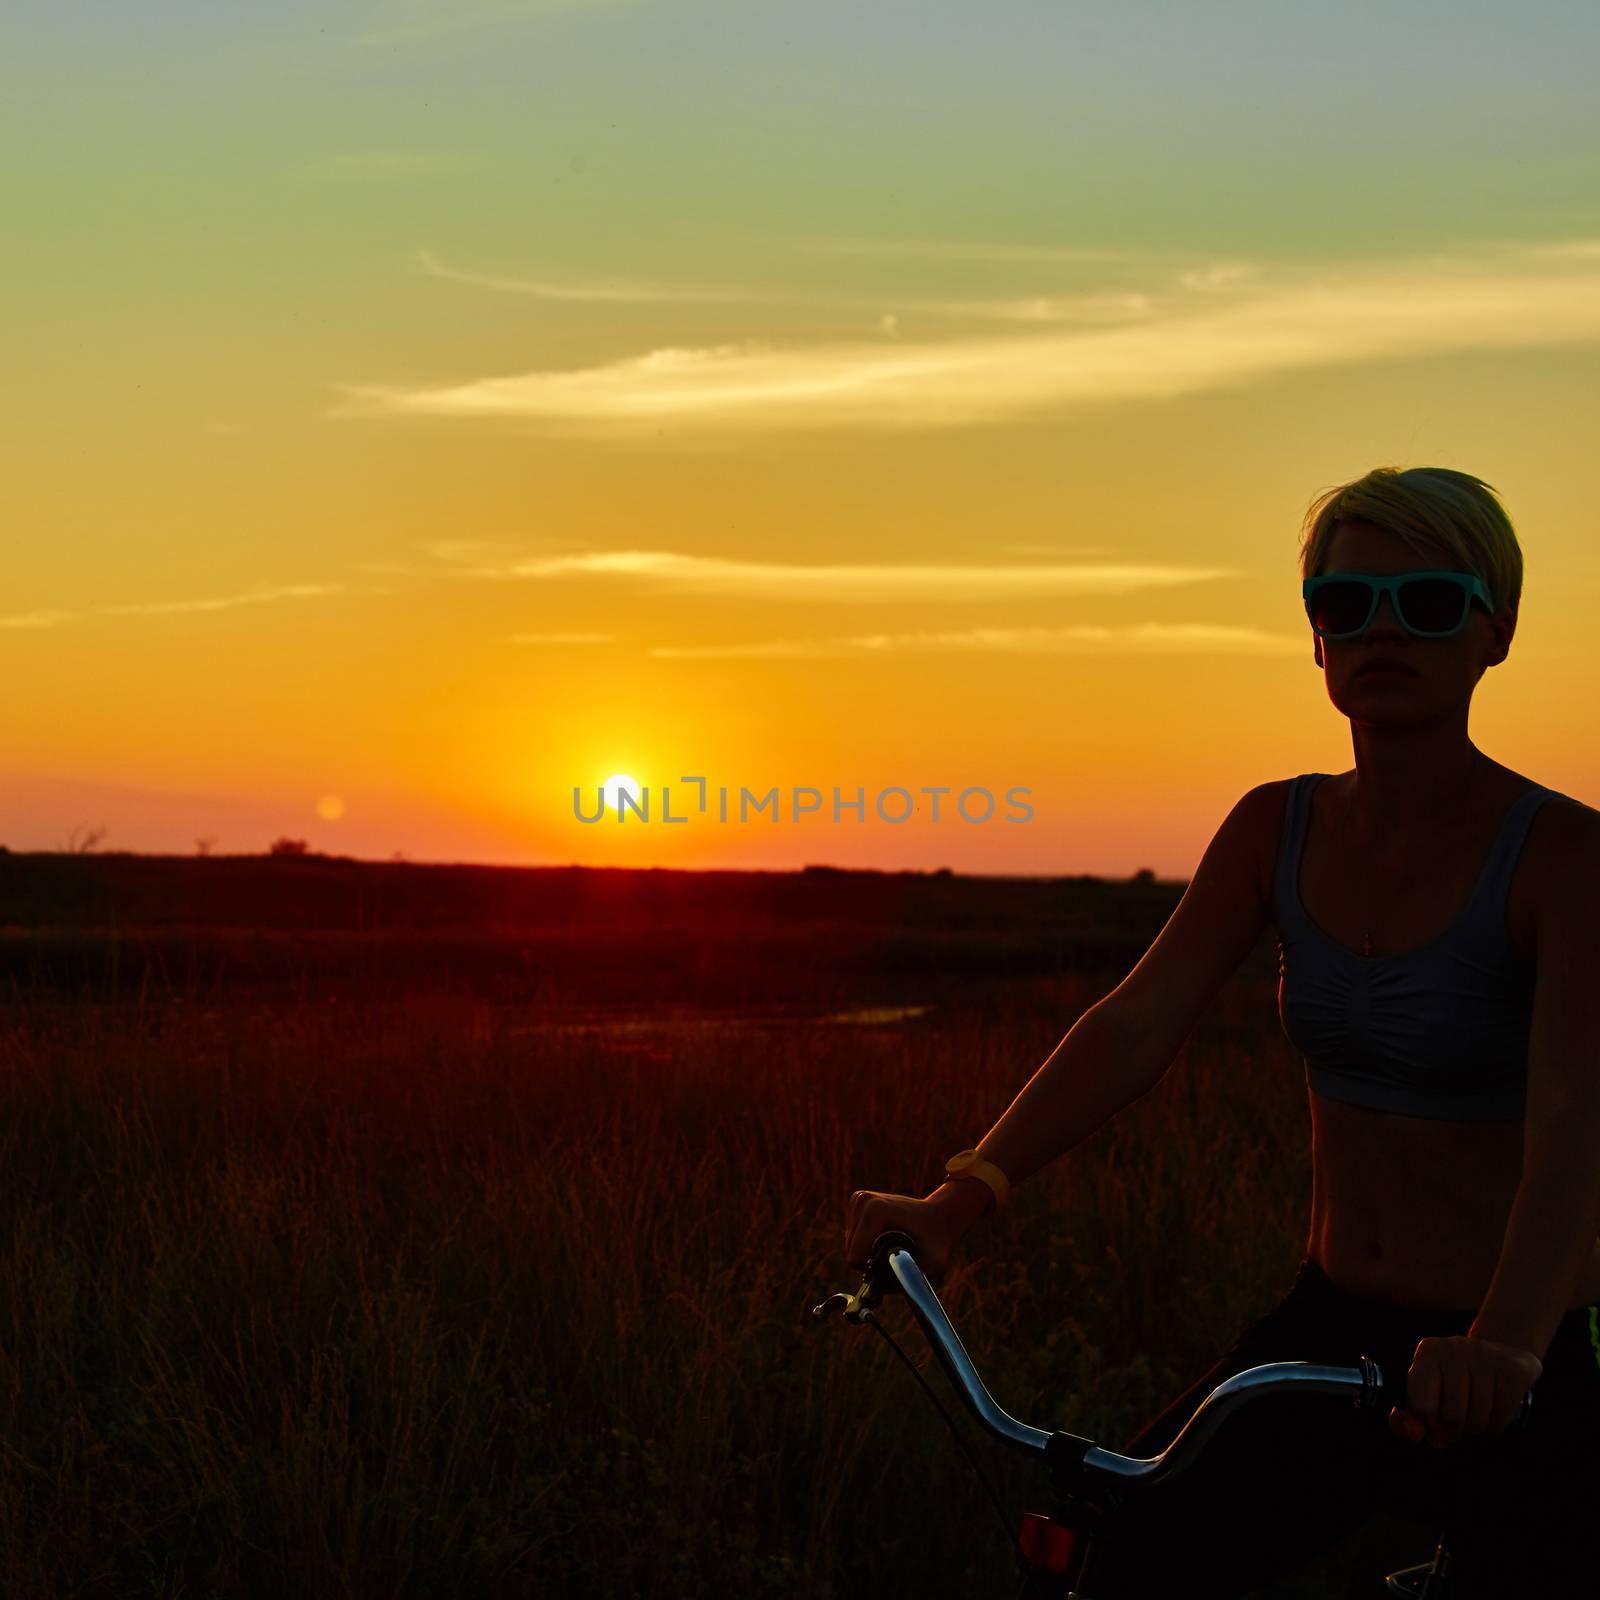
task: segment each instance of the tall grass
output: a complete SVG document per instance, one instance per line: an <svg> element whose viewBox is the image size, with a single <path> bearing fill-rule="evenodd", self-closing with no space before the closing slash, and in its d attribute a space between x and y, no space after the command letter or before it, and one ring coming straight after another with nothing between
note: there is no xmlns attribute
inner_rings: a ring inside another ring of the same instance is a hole
<svg viewBox="0 0 1600 1600"><path fill-rule="evenodd" d="M375 1002L63 1004L18 993L0 1032L0 1591L13 1600L137 1593L170 1596L883 1596L1012 1593L1009 1546L980 1485L917 1386L870 1330L810 1320L810 1305L856 1280L842 1262L846 1197L856 1187L927 1193L946 1155L981 1136L1082 1010L1122 976L1001 987L982 1008L949 1007L927 1025L734 1027L620 1037L541 1030L528 1015L445 989ZM940 1294L998 1400L1016 1415L1121 1445L1287 1287L1303 1248L1308 1193L1304 1091L1260 984L1230 986L1158 1088L1020 1191L1014 1209L971 1236ZM1044 1501L1042 1480L977 1442L1010 1505ZM943 1380L904 1307L887 1304L885 1321L939 1389ZM1332 1569L1285 1594L1345 1594L1348 1577ZM1370 1594L1382 1555L1342 1555Z"/></svg>

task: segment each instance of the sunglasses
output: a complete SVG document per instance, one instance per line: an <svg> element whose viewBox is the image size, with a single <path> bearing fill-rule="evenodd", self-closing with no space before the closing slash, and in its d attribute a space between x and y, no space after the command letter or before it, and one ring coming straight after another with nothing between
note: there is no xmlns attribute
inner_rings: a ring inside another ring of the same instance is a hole
<svg viewBox="0 0 1600 1600"><path fill-rule="evenodd" d="M1474 599L1492 616L1494 607L1489 591L1475 574L1452 571L1424 571L1383 576L1349 572L1331 573L1303 580L1302 591L1308 618L1316 634L1329 639L1352 638L1366 631L1376 613L1380 595L1387 593L1396 618L1411 635L1424 638L1449 638L1465 628Z"/></svg>

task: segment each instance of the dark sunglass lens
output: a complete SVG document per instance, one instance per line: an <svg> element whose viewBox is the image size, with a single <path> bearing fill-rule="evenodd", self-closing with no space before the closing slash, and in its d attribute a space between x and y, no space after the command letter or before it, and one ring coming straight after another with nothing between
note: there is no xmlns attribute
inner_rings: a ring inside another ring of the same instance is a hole
<svg viewBox="0 0 1600 1600"><path fill-rule="evenodd" d="M1398 596L1404 620L1410 626L1423 632L1442 633L1454 629L1462 620L1468 600L1464 587L1445 579L1414 579L1401 585Z"/></svg>
<svg viewBox="0 0 1600 1600"><path fill-rule="evenodd" d="M1352 632L1362 626L1371 605L1371 587L1362 581L1342 580L1319 585L1310 596L1310 614L1313 625L1320 632L1336 634Z"/></svg>

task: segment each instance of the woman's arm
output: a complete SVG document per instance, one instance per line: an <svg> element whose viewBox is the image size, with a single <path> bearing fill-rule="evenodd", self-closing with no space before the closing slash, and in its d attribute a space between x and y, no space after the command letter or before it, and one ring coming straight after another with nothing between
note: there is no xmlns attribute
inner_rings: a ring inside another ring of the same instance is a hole
<svg viewBox="0 0 1600 1600"><path fill-rule="evenodd" d="M1550 871L1535 897L1537 972L1529 1048L1523 1167L1494 1275L1467 1335L1420 1340L1408 1373L1407 1406L1391 1413L1390 1427L1413 1441L1447 1446L1466 1433L1496 1432L1506 1426L1537 1379L1556 1328L1570 1307L1600 1228L1600 1025L1591 1002L1600 989L1600 813L1583 807L1563 817Z"/></svg>
<svg viewBox="0 0 1600 1600"><path fill-rule="evenodd" d="M1527 1348L1542 1360L1558 1323L1569 1307L1600 1228L1600 1019L1594 1006L1600 994L1600 811L1564 807L1559 844L1549 855L1552 867L1536 899L1537 974L1530 1036L1523 1169L1497 1267L1470 1334Z"/></svg>
<svg viewBox="0 0 1600 1600"><path fill-rule="evenodd" d="M1468 1335L1520 1347L1543 1359L1557 1326L1571 1305L1581 1273L1590 1260L1600 1223L1600 1110L1594 1109L1538 1134L1530 1126L1526 1142L1525 1171L1515 1197L1496 1271Z"/></svg>

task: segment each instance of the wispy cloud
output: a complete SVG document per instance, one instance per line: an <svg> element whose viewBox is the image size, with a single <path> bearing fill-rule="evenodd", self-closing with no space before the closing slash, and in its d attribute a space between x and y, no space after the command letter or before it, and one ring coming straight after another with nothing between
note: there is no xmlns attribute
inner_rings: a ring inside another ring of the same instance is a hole
<svg viewBox="0 0 1600 1600"><path fill-rule="evenodd" d="M571 12L609 9L628 0L387 0L380 10L384 21L356 36L356 43L369 46L397 46L425 43L454 35Z"/></svg>
<svg viewBox="0 0 1600 1600"><path fill-rule="evenodd" d="M39 628L54 626L71 618L73 613L63 610L42 610L31 612L0 616L0 628L12 628L16 629Z"/></svg>
<svg viewBox="0 0 1600 1600"><path fill-rule="evenodd" d="M278 587L222 597L132 604L93 608L102 614L137 615L216 611L254 604L288 599L318 596L341 592L343 585L305 584Z"/></svg>
<svg viewBox="0 0 1600 1600"><path fill-rule="evenodd" d="M1302 636L1271 633L1255 628L1201 623L1143 623L1126 626L1070 625L1054 627L998 627L925 632L882 633L811 639L784 639L723 645L651 647L646 653L654 657L684 659L870 657L912 652L979 652L1025 654L1133 654L1152 655L1239 654L1279 656L1308 653Z"/></svg>
<svg viewBox="0 0 1600 1600"><path fill-rule="evenodd" d="M282 586L220 597L90 607L77 610L46 610L0 617L0 627L19 628L53 626L83 617L105 615L152 615L173 613L218 611L240 606L343 592L345 586L338 584L306 584Z"/></svg>
<svg viewBox="0 0 1600 1600"><path fill-rule="evenodd" d="M751 303L784 304L811 299L730 285L681 286L653 281L585 278L566 280L548 277L528 277L470 271L446 266L434 252L419 247L410 258L423 274L458 283L496 291L559 301L605 303Z"/></svg>
<svg viewBox="0 0 1600 1600"><path fill-rule="evenodd" d="M619 578L673 592L812 602L879 603L894 601L942 601L1070 595L1114 595L1174 587L1238 575L1235 569L1126 564L793 564L697 555L669 551L615 550L526 556L465 564L457 569L462 575L494 579L553 580L576 578Z"/></svg>
<svg viewBox="0 0 1600 1600"><path fill-rule="evenodd" d="M795 240L791 247L804 253L846 257L876 257L933 259L1015 263L1143 263L1171 261L1171 251L1133 250L1115 247L1056 245L1022 245L996 242L900 239L836 236Z"/></svg>
<svg viewBox="0 0 1600 1600"><path fill-rule="evenodd" d="M526 553L527 544L504 540L451 538L425 541L423 548L437 560L449 563L475 563L490 564L501 559L514 559Z"/></svg>
<svg viewBox="0 0 1600 1600"><path fill-rule="evenodd" d="M1057 295L1024 295L993 298L924 298L902 295L827 294L814 291L792 292L733 284L685 285L638 279L532 277L466 270L448 266L431 250L419 248L412 251L411 262L426 276L497 292L570 303L782 305L837 309L870 314L890 331L896 331L902 315L953 317L974 321L1071 324L1103 322L1149 312L1157 303L1151 292L1106 290ZM1244 275L1236 264L1176 270L1172 281L1177 288L1212 287ZM891 299L896 310L887 313L883 308Z"/></svg>
<svg viewBox="0 0 1600 1600"><path fill-rule="evenodd" d="M1132 594L1240 576L1234 568L1122 563L940 564L926 563L797 564L703 556L667 551L616 550L506 556L502 542L442 541L429 546L456 575L499 580L620 579L674 593L697 593L759 600L880 605L898 602L960 602ZM857 634L702 645L654 645L644 653L660 659L728 659L877 657L909 652L965 652L1028 654L1208 654L1290 655L1305 648L1304 638L1225 624L1177 622L1123 625L995 626ZM517 643L561 645L616 642L617 634L539 631L508 636ZM1048 546L1015 547L1055 554Z"/></svg>
<svg viewBox="0 0 1600 1600"><path fill-rule="evenodd" d="M1256 383L1298 371L1484 349L1577 345L1600 340L1600 245L1579 241L1547 246L1506 246L1378 263L1267 268L1244 263L1197 277L1112 325L1073 326L1041 332L940 339L842 340L810 345L751 339L699 346L669 346L588 367L472 378L444 385L345 385L336 415L400 415L515 420L555 436L652 437L687 431L900 430L953 428L1000 422L1065 408L1174 397ZM1050 301L1041 301L1035 320L1050 328Z"/></svg>

